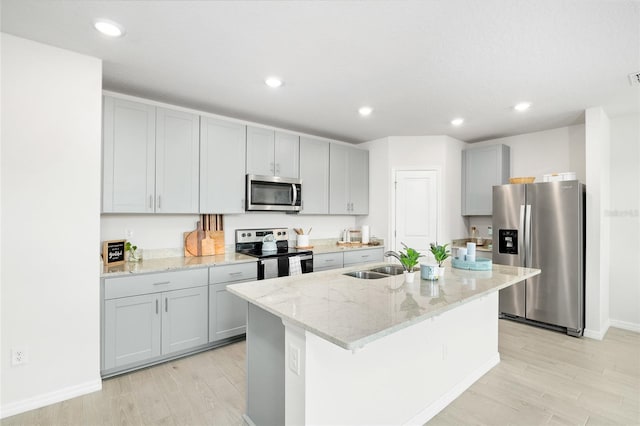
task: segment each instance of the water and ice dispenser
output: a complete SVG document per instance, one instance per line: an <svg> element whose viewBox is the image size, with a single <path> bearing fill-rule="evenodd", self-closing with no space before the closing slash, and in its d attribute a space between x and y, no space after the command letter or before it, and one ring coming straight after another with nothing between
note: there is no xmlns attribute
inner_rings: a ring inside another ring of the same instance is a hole
<svg viewBox="0 0 640 426"><path fill-rule="evenodd" d="M499 245L499 253L504 254L509 254L518 255L518 229L499 229L498 233Z"/></svg>

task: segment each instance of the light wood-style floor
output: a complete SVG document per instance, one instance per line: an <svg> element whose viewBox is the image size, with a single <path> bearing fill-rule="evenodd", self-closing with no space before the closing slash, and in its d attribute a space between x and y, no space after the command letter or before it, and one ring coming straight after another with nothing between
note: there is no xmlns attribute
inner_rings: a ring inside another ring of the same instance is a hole
<svg viewBox="0 0 640 426"><path fill-rule="evenodd" d="M500 320L500 363L427 424L434 425L640 425L640 334L611 328L603 341L574 338L558 333L503 320ZM3 425L241 425L245 402L245 342L235 344L104 381L102 391L80 397L2 420Z"/></svg>

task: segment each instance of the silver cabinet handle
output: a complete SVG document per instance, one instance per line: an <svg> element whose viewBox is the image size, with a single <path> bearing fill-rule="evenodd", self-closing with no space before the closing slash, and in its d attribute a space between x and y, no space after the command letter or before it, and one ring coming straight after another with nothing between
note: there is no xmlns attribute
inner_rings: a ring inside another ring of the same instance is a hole
<svg viewBox="0 0 640 426"><path fill-rule="evenodd" d="M231 276L238 276L243 274L243 272L232 272L228 274Z"/></svg>
<svg viewBox="0 0 640 426"><path fill-rule="evenodd" d="M369 257L369 255L363 255L360 257L365 258Z"/></svg>
<svg viewBox="0 0 640 426"><path fill-rule="evenodd" d="M526 251L523 237L525 229L525 206L521 204L520 208L519 227L518 234L519 232L518 243L518 250L520 258L520 266L524 267L527 266Z"/></svg>
<svg viewBox="0 0 640 426"><path fill-rule="evenodd" d="M156 306L156 314L160 313L159 312L159 303L157 297L155 301L156 303L155 302Z"/></svg>
<svg viewBox="0 0 640 426"><path fill-rule="evenodd" d="M274 162L270 162L270 171L275 174L275 171Z"/></svg>
<svg viewBox="0 0 640 426"><path fill-rule="evenodd" d="M323 261L328 262L333 262L336 260L334 259L326 259Z"/></svg>
<svg viewBox="0 0 640 426"><path fill-rule="evenodd" d="M149 195L149 208L152 209L153 209L153 196L151 195Z"/></svg>
<svg viewBox="0 0 640 426"><path fill-rule="evenodd" d="M168 312L168 297L165 297L165 312Z"/></svg>
<svg viewBox="0 0 640 426"><path fill-rule="evenodd" d="M279 175L280 171L280 164L278 163L276 163L276 173L275 171L276 175Z"/></svg>
<svg viewBox="0 0 640 426"><path fill-rule="evenodd" d="M245 199L241 199L241 209L244 210L245 206Z"/></svg>
<svg viewBox="0 0 640 426"><path fill-rule="evenodd" d="M161 197L159 194L157 197L157 208L160 209L161 207Z"/></svg>
<svg viewBox="0 0 640 426"><path fill-rule="evenodd" d="M153 283L154 287L156 285L161 285L170 284L170 281L161 281L163 282L159 282Z"/></svg>

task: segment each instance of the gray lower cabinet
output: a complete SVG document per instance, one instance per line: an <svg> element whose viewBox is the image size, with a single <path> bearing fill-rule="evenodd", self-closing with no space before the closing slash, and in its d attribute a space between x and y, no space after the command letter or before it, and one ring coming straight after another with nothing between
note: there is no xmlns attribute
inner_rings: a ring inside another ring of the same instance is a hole
<svg viewBox="0 0 640 426"><path fill-rule="evenodd" d="M103 349L102 372L111 373L136 367L172 354L191 349L208 343L208 297L207 268L193 270L179 271L103 279Z"/></svg>
<svg viewBox="0 0 640 426"><path fill-rule="evenodd" d="M217 266L209 268L209 343L244 334L246 330L247 302L240 298L230 293L226 289L227 285L257 280L257 262Z"/></svg>
<svg viewBox="0 0 640 426"><path fill-rule="evenodd" d="M338 269L343 267L343 252L338 252L336 253L326 253L314 255L313 260L313 268L314 272L322 271L325 270Z"/></svg>
<svg viewBox="0 0 640 426"><path fill-rule="evenodd" d="M344 267L351 266L364 263L379 262L383 262L383 248L382 248L348 251L344 252Z"/></svg>

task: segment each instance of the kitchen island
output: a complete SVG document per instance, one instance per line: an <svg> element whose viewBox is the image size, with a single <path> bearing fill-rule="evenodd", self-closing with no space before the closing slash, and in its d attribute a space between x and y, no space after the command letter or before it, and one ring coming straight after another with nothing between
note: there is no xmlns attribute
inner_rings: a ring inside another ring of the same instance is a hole
<svg viewBox="0 0 640 426"><path fill-rule="evenodd" d="M247 405L245 418L248 423L258 425L282 424L291 425L314 424L423 424L499 362L498 343L498 290L541 273L536 269L494 265L492 271L471 271L446 268L445 277L437 281L416 280L413 284L405 283L402 275L373 279L360 279L343 274L354 271L367 270L387 264L371 264L316 273L230 285L227 290L249 302L247 333Z"/></svg>

